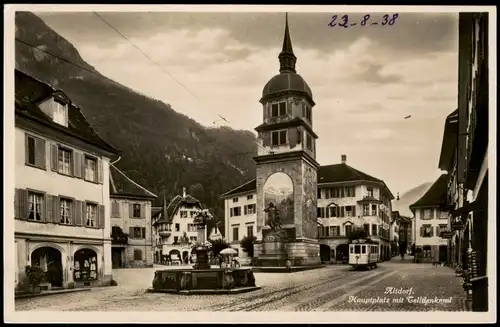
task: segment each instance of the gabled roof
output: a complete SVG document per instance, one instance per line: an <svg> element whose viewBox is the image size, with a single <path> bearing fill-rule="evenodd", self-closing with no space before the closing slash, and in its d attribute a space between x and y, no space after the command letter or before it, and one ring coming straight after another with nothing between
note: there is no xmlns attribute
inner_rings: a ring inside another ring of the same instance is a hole
<svg viewBox="0 0 500 327"><path fill-rule="evenodd" d="M110 190L110 195L123 196L128 197L154 199L158 197L155 194L146 189L132 180L116 167L110 163L110 176L109 180Z"/></svg>
<svg viewBox="0 0 500 327"><path fill-rule="evenodd" d="M47 99L55 94L69 100L67 96L60 90L56 90L46 83L40 81L16 69L15 72L15 114L19 115L31 120L85 141L86 142L114 154L119 154L119 151L102 139L84 116L80 109L70 102L68 108L68 127L57 124L38 107L39 103Z"/></svg>
<svg viewBox="0 0 500 327"><path fill-rule="evenodd" d="M249 192L255 192L256 190L256 179L253 179L249 181L225 193L221 195L221 198L223 198L238 194Z"/></svg>
<svg viewBox="0 0 500 327"><path fill-rule="evenodd" d="M354 168L344 163L338 164L324 166L320 166L318 172L318 184L354 181L365 181L378 183L384 186L393 199L394 197L384 182L384 181L369 175ZM226 198L238 194L249 192L256 192L256 179L253 179L221 195L221 198ZM377 201L374 197L373 201Z"/></svg>
<svg viewBox="0 0 500 327"><path fill-rule="evenodd" d="M200 201L196 199L190 195L187 195L184 197L177 195L167 204L165 198L162 206L163 210L159 211L156 215L153 215L153 218L159 219L154 224L163 223L170 223L173 221L173 217L176 213L178 208L183 204L194 205L198 205L200 209L204 208Z"/></svg>
<svg viewBox="0 0 500 327"><path fill-rule="evenodd" d="M444 201L442 200L446 198L447 192L448 178L448 174L442 174L432 185L428 190L421 198L411 205L410 204L410 209L413 211L414 208L421 207L431 207L438 206Z"/></svg>

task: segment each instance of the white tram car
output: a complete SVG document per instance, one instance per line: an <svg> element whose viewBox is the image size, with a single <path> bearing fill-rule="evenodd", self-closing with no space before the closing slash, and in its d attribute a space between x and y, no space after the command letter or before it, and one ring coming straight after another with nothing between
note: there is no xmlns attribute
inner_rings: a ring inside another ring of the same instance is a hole
<svg viewBox="0 0 500 327"><path fill-rule="evenodd" d="M366 268L370 269L372 268L376 268L378 263L380 259L379 251L379 247L378 243L367 239L357 239L352 241L349 245L349 264L355 268Z"/></svg>

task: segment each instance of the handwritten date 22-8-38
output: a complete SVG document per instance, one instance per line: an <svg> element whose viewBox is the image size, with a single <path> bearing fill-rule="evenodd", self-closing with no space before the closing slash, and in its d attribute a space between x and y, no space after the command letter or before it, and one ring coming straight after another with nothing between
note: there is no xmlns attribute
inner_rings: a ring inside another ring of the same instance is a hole
<svg viewBox="0 0 500 327"><path fill-rule="evenodd" d="M348 15L344 15L339 18L338 15L333 15L331 20L328 25L330 27L334 27L338 26L340 27L347 28L353 26L359 25L363 27L367 26L380 25L385 26L389 25L390 26L394 25L399 15L396 13L391 15L389 14L382 15L381 17L373 16L373 17L369 14L364 15L362 19L359 21L354 20L350 21Z"/></svg>

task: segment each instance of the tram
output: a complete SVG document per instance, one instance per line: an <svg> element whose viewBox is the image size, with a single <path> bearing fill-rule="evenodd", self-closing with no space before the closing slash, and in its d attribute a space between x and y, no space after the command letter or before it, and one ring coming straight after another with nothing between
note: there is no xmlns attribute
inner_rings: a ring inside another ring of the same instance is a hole
<svg viewBox="0 0 500 327"><path fill-rule="evenodd" d="M378 242L373 241L369 239L357 239L352 241L349 245L349 264L356 269L361 268L367 268L369 269L377 267L377 264L380 260L379 247Z"/></svg>

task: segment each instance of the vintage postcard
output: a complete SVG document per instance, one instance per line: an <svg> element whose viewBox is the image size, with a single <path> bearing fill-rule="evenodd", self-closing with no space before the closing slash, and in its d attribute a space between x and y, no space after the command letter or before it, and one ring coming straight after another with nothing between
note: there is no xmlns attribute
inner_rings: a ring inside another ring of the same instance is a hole
<svg viewBox="0 0 500 327"><path fill-rule="evenodd" d="M5 151L4 224L5 320L9 322L88 322L353 323L366 322L483 323L496 321L496 9L492 7L322 6L6 5L4 16L4 145Z"/></svg>

